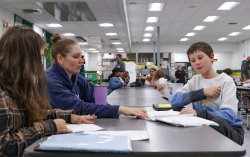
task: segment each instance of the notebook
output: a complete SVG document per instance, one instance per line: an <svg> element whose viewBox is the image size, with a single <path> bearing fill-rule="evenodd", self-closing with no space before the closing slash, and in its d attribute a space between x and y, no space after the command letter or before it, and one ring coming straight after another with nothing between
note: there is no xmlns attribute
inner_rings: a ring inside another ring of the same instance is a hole
<svg viewBox="0 0 250 157"><path fill-rule="evenodd" d="M82 123L78 124L70 124L66 125L68 129L70 129L74 132L81 132L85 131L83 132L90 131L96 131L105 129L101 127L94 124L89 124Z"/></svg>
<svg viewBox="0 0 250 157"><path fill-rule="evenodd" d="M97 152L104 152L123 153L127 153L132 152L132 149L130 137L126 136L115 136L103 134L90 135L88 134L78 133L75 133L71 134L65 134L55 135L50 138L42 143L40 145L39 149L36 150L51 151L78 151Z"/></svg>
<svg viewBox="0 0 250 157"><path fill-rule="evenodd" d="M180 115L180 112L171 110L167 111L151 111L147 112L150 118L146 118L146 120L159 121L163 122L177 126L190 127L200 126L207 125L211 125L218 126L220 125L213 121L212 121L197 117L192 114L184 114Z"/></svg>

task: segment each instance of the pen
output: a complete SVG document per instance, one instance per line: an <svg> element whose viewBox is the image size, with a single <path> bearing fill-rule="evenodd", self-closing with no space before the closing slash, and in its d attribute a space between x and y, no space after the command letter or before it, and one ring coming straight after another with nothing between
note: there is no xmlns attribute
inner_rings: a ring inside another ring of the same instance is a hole
<svg viewBox="0 0 250 157"><path fill-rule="evenodd" d="M68 123L65 123L65 125L68 125Z"/></svg>
<svg viewBox="0 0 250 157"><path fill-rule="evenodd" d="M147 113L147 111L143 111L143 113Z"/></svg>
<svg viewBox="0 0 250 157"><path fill-rule="evenodd" d="M212 97L211 97L208 99L207 100L203 105L204 106Z"/></svg>

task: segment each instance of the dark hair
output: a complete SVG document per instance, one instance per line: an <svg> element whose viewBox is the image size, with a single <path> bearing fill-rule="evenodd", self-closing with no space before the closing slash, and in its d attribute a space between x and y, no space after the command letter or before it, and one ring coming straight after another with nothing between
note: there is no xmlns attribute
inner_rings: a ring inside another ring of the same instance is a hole
<svg viewBox="0 0 250 157"><path fill-rule="evenodd" d="M157 70L155 73L154 78L156 79L165 78L165 76L162 70Z"/></svg>
<svg viewBox="0 0 250 157"><path fill-rule="evenodd" d="M208 44L204 42L198 42L193 44L190 46L190 47L187 51L188 59L189 57L189 55L195 53L197 51L201 51L205 53L205 54L209 56L210 59L211 57L211 53L212 55L213 51L212 47Z"/></svg>
<svg viewBox="0 0 250 157"><path fill-rule="evenodd" d="M233 71L229 68L227 68L222 71L228 75L234 74L233 73Z"/></svg>
<svg viewBox="0 0 250 157"><path fill-rule="evenodd" d="M118 55L121 59L122 55L120 54L116 54L117 57Z"/></svg>
<svg viewBox="0 0 250 157"><path fill-rule="evenodd" d="M112 74L109 75L108 80L109 82L112 77L116 77L115 73L116 75L117 72L121 72L123 71L119 68L113 68L112 70Z"/></svg>
<svg viewBox="0 0 250 157"><path fill-rule="evenodd" d="M52 108L46 97L46 78L42 62L41 63L42 58L41 55L40 50L45 47L45 43L39 34L38 34L30 28L26 26L22 25L18 25L10 28L4 33L0 40L0 80L3 84L9 93L9 96L14 100L18 107L18 109L22 110L31 123L40 121L48 115L47 109L51 109Z"/></svg>
<svg viewBox="0 0 250 157"><path fill-rule="evenodd" d="M51 51L51 55L54 61L58 63L57 59L57 55L60 54L64 57L66 57L66 54L70 52L71 48L72 45L79 44L74 40L66 38L61 38L61 36L57 33L55 34L51 37L51 41L53 45L52 44Z"/></svg>
<svg viewBox="0 0 250 157"><path fill-rule="evenodd" d="M150 70L158 71L157 70L156 68L150 68Z"/></svg>

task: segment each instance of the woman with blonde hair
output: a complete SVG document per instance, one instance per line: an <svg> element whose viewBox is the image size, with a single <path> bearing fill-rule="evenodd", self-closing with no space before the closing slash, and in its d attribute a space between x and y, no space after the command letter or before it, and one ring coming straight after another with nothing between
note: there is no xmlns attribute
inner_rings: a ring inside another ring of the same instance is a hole
<svg viewBox="0 0 250 157"><path fill-rule="evenodd" d="M0 156L22 156L24 149L42 137L59 133L69 133L73 132L66 127L65 123L79 123L83 122L88 123L94 123L86 120L87 119L95 119L95 116L78 116L74 114L74 110L69 110L65 111L57 109L52 109L52 108L46 97L46 78L41 60L44 52L45 43L40 36L30 28L25 26L20 25L18 26L13 26L4 33L0 40L0 109Z"/></svg>

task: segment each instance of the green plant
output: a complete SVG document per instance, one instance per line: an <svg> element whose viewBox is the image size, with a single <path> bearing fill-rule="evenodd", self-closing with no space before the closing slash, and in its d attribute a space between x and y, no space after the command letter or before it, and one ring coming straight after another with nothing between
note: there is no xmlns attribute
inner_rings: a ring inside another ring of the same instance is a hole
<svg viewBox="0 0 250 157"><path fill-rule="evenodd" d="M51 60L52 58L50 52L50 48L46 47L44 50L44 55L46 59Z"/></svg>

